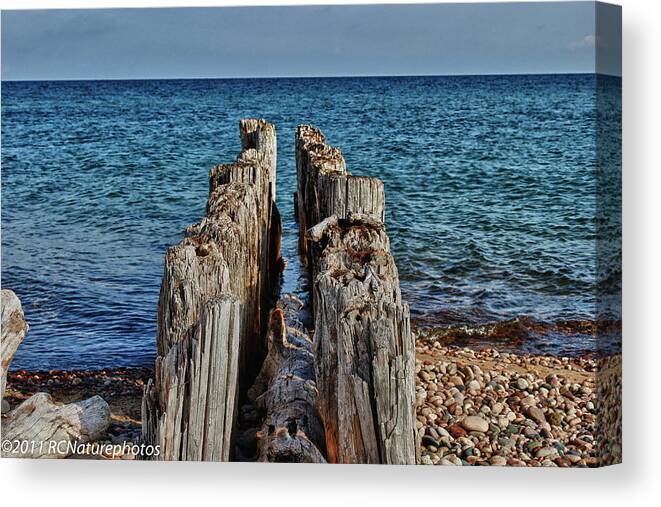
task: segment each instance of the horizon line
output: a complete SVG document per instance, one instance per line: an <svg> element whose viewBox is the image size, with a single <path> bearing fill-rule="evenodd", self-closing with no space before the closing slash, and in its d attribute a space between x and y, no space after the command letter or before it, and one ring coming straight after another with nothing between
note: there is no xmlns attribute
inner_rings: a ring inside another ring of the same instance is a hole
<svg viewBox="0 0 661 507"><path fill-rule="evenodd" d="M540 76L563 75L598 75L622 78L621 74L612 74L601 72L523 72L519 73L505 72L501 73L497 72L480 74L472 73L432 74L387 74L353 75L320 75L298 76L238 76L216 77L140 77L110 78L64 78L42 79L6 79L0 78L0 82L4 83L17 82L74 82L97 81L156 81L179 80L238 80L261 79L332 79L365 78L424 77L473 77L492 76L496 77L501 76Z"/></svg>

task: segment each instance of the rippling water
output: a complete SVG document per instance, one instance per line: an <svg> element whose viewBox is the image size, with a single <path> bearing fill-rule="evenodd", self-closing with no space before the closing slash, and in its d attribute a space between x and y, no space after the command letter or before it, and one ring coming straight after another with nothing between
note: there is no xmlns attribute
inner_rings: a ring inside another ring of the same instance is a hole
<svg viewBox="0 0 661 507"><path fill-rule="evenodd" d="M213 163L232 161L239 151L238 122L242 117L261 116L277 124L279 145L278 204L283 215L283 252L290 261L284 280L285 291L305 290L295 253L297 229L293 221L292 194L295 188L294 132L297 124L309 122L322 129L330 142L343 150L349 171L383 178L386 189L388 229L399 268L404 296L410 303L415 324L454 336L477 336L479 341L499 340L505 334L517 335L514 349L571 353L594 349L594 326L599 306L597 271L612 282L611 292L619 290L619 198L605 213L614 217L613 244L604 250L610 257L604 270L598 270L596 217L602 191L619 192L619 178L601 189L596 172L596 77L588 75L540 76L48 82L6 82L2 84L2 284L21 296L31 329L12 366L28 368L83 368L150 364L154 357L157 302L165 248L179 240L185 227L202 216L207 195L207 171ZM620 79L602 78L607 107L602 119L608 126L609 163L619 164ZM619 319L616 303L605 319Z"/></svg>

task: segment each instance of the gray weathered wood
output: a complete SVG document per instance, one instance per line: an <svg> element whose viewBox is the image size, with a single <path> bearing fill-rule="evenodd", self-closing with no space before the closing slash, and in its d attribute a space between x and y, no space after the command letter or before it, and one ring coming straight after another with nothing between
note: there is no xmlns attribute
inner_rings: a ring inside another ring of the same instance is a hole
<svg viewBox="0 0 661 507"><path fill-rule="evenodd" d="M415 350L410 328L409 306L402 302L396 265L389 249L389 241L382 225L370 217L350 214L348 219L329 218L311 232L310 239L314 241L315 277L313 288L315 307L315 361L320 411L324 421L328 458L330 462L353 463L415 464L417 449L415 435Z"/></svg>
<svg viewBox="0 0 661 507"><path fill-rule="evenodd" d="M65 458L72 454L71 448L67 444L76 442L83 443L93 442L105 435L110 423L110 407L101 397L97 396L81 401L63 405L55 403L48 393L37 393L22 403L8 414L2 421L2 435L3 441L16 442L28 442L29 446L10 449L8 453L3 446L2 457L29 458Z"/></svg>
<svg viewBox="0 0 661 507"><path fill-rule="evenodd" d="M229 461L232 452L235 413L238 400L238 382L241 305L234 296L222 295L207 301L203 306L197 322L186 338L175 343L165 355L157 357L154 381L148 381L143 400L143 436L148 443L160 446L160 460L184 460Z"/></svg>
<svg viewBox="0 0 661 507"><path fill-rule="evenodd" d="M265 462L325 463L324 452L324 432L316 405L317 394L311 341L299 315L305 304L297 297L286 294L278 302L271 314L268 335L269 351L254 385L248 392L248 396L265 415L262 428L258 435L258 460Z"/></svg>
<svg viewBox="0 0 661 507"><path fill-rule="evenodd" d="M8 289L2 289L1 294L1 322L0 359L0 399L4 398L6 384L7 372L11 363L20 344L26 336L29 326L25 320L21 302L14 292Z"/></svg>
<svg viewBox="0 0 661 507"><path fill-rule="evenodd" d="M167 251L159 303L156 372L154 380L146 386L143 402L143 434L147 442L161 445L160 459L208 460L221 461L230 459L233 449L237 401L259 369L266 347L263 336L268 322L268 304L279 276L280 243L281 225L275 202L276 141L274 127L263 120L244 120L239 124L243 150L235 163L217 166L210 171L206 215L199 223L188 227L185 239Z"/></svg>
<svg viewBox="0 0 661 507"><path fill-rule="evenodd" d="M402 301L397 270L384 226L384 194L382 182L378 179L348 175L341 152L326 144L323 134L317 129L304 125L297 129L296 144L298 186L295 199L300 231L300 250L307 260L313 288L312 303L314 318L314 353L319 409L324 424L328 462L337 463L366 463L415 464L417 457L415 422L415 349L410 327L409 306Z"/></svg>
<svg viewBox="0 0 661 507"><path fill-rule="evenodd" d="M308 125L302 125L297 128L296 137L297 189L296 200L297 219L299 223L299 248L304 257L308 253L306 231L329 216L335 215L339 218L347 218L350 212L369 215L380 221L384 221L384 189L382 181L376 178L352 175L347 172L345 162L340 150L325 143L324 135L317 129Z"/></svg>

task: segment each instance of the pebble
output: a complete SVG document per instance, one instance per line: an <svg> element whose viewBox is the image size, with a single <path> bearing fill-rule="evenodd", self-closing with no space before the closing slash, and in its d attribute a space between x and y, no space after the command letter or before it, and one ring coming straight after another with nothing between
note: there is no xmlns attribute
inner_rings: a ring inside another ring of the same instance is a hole
<svg viewBox="0 0 661 507"><path fill-rule="evenodd" d="M476 380L472 380L468 383L467 387L469 390L478 391L482 388L481 387L480 383Z"/></svg>
<svg viewBox="0 0 661 507"><path fill-rule="evenodd" d="M543 458L557 454L557 450L553 448L549 447L542 447L535 452L535 457L539 458Z"/></svg>
<svg viewBox="0 0 661 507"><path fill-rule="evenodd" d="M448 427L448 430L451 436L455 438L458 438L462 436L466 436L467 434L466 430L457 424L453 424Z"/></svg>
<svg viewBox="0 0 661 507"><path fill-rule="evenodd" d="M527 414L531 419L535 421L539 424L546 423L546 419L543 410L535 406L529 406L527 410Z"/></svg>
<svg viewBox="0 0 661 507"><path fill-rule="evenodd" d="M440 447L440 443L434 438L428 435L424 435L422 438L422 444L425 446L433 446L437 448Z"/></svg>
<svg viewBox="0 0 661 507"><path fill-rule="evenodd" d="M467 416L461 421L461 425L465 430L469 431L473 431L485 433L489 430L489 423L484 419L478 416Z"/></svg>
<svg viewBox="0 0 661 507"><path fill-rule="evenodd" d="M507 460L504 456L495 455L490 458L489 463L490 465L495 466L503 466L507 465Z"/></svg>

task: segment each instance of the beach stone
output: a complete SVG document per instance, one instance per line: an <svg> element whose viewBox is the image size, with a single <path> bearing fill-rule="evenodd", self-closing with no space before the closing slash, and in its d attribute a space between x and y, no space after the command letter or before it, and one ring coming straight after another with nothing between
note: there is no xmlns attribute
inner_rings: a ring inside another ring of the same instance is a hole
<svg viewBox="0 0 661 507"><path fill-rule="evenodd" d="M546 419L543 410L535 406L528 406L527 413L528 417L535 421L539 424L546 423Z"/></svg>
<svg viewBox="0 0 661 507"><path fill-rule="evenodd" d="M519 378L516 382L516 387L520 390L524 390L528 389L529 385L527 381L523 378Z"/></svg>
<svg viewBox="0 0 661 507"><path fill-rule="evenodd" d="M549 421L552 426L560 426L562 421L562 416L556 412L554 412L548 415L548 423Z"/></svg>
<svg viewBox="0 0 661 507"><path fill-rule="evenodd" d="M422 438L422 444L425 446L433 446L437 448L441 446L440 445L438 441L434 438L428 435L424 435Z"/></svg>
<svg viewBox="0 0 661 507"><path fill-rule="evenodd" d="M536 399L532 396L528 396L524 398L523 398L520 403L522 407L528 407L536 405Z"/></svg>
<svg viewBox="0 0 661 507"><path fill-rule="evenodd" d="M567 459L570 463L575 464L581 461L582 460L581 456L574 454L567 454L566 456L565 454L565 459Z"/></svg>
<svg viewBox="0 0 661 507"><path fill-rule="evenodd" d="M557 451L555 448L549 447L543 447L538 449L535 453L535 457L540 458L545 458L551 456L557 455Z"/></svg>
<svg viewBox="0 0 661 507"><path fill-rule="evenodd" d="M11 408L8 402L4 399L2 399L1 406L1 413L4 414L8 413L11 409Z"/></svg>
<svg viewBox="0 0 661 507"><path fill-rule="evenodd" d="M439 427L435 427L436 431L440 439L441 438L446 438L450 436L450 434L445 428Z"/></svg>
<svg viewBox="0 0 661 507"><path fill-rule="evenodd" d="M489 430L489 423L484 419L478 416L467 416L460 423L463 428L468 431L474 431L484 433Z"/></svg>
<svg viewBox="0 0 661 507"><path fill-rule="evenodd" d="M472 380L468 383L467 387L469 390L478 391L481 389L481 386L478 380Z"/></svg>
<svg viewBox="0 0 661 507"><path fill-rule="evenodd" d="M506 466L507 464L507 460L504 456L495 455L490 458L489 462L491 466Z"/></svg>
<svg viewBox="0 0 661 507"><path fill-rule="evenodd" d="M458 437L466 436L467 434L466 430L464 428L457 424L453 424L448 427L448 430L451 436L455 438L460 438Z"/></svg>

